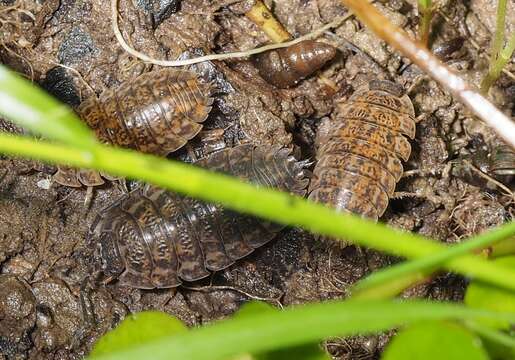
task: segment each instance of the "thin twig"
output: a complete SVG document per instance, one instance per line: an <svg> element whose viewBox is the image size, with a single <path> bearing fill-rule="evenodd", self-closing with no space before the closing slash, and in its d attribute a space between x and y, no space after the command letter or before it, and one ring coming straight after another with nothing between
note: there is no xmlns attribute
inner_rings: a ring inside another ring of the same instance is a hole
<svg viewBox="0 0 515 360"><path fill-rule="evenodd" d="M339 26L345 21L354 15L350 12L344 16L337 18L331 22L312 32L291 41L278 44L272 44L250 50L220 54L211 54L194 58L181 60L162 60L153 58L145 54L140 52L129 46L123 37L119 28L118 17L118 0L111 0L112 24L112 28L118 42L123 49L133 56L146 62L165 67L174 67L190 65L206 61L217 60L221 60L246 57L271 50L290 46L296 44L305 40L314 39L320 36L326 31Z"/></svg>
<svg viewBox="0 0 515 360"><path fill-rule="evenodd" d="M362 22L378 36L407 57L446 89L493 129L515 149L515 122L513 122L475 89L444 64L420 43L410 38L407 33L393 24L373 6L365 0L342 0L343 4L351 9Z"/></svg>
<svg viewBox="0 0 515 360"><path fill-rule="evenodd" d="M464 159L464 163L468 166L481 177L494 184L504 191L506 195L511 196L515 201L515 195L506 185L490 176L479 169L469 161Z"/></svg>

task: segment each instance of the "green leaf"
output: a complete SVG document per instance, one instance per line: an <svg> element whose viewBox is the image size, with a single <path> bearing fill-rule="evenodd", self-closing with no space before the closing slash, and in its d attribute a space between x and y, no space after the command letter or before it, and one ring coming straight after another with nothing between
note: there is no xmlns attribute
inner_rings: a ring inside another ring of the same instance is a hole
<svg viewBox="0 0 515 360"><path fill-rule="evenodd" d="M251 301L242 305L238 311L234 316L239 317L253 316L267 312L273 312L278 310L269 304L265 302L261 301Z"/></svg>
<svg viewBox="0 0 515 360"><path fill-rule="evenodd" d="M463 327L453 323L443 322L425 322L412 325L398 333L391 341L386 348L381 358L383 360L454 360L458 359L475 360L489 360L488 355L482 346L481 340L474 334Z"/></svg>
<svg viewBox="0 0 515 360"><path fill-rule="evenodd" d="M293 347L276 350L263 353L259 354L254 357L255 360L282 360L286 359L305 360L331 360L330 355L325 351L322 348L319 344L315 343L316 344L309 344Z"/></svg>
<svg viewBox="0 0 515 360"><path fill-rule="evenodd" d="M95 345L90 355L91 359L99 356L126 350L132 347L137 347L143 344L163 338L186 332L187 328L181 321L174 317L163 312L153 311L145 311L138 313L129 315L114 329L103 336Z"/></svg>
<svg viewBox="0 0 515 360"><path fill-rule="evenodd" d="M419 6L420 8L424 10L430 8L432 5L432 0L418 0Z"/></svg>
<svg viewBox="0 0 515 360"><path fill-rule="evenodd" d="M309 360L330 360L331 358L322 348L317 342L312 344L308 344L271 351L259 353L252 355L247 358L254 360L279 360L286 359ZM279 310L264 302L254 301L243 305L235 315L238 318L256 316L267 313L280 311Z"/></svg>
<svg viewBox="0 0 515 360"><path fill-rule="evenodd" d="M97 141L93 133L75 114L71 109L17 74L0 64L0 115L30 131L43 137L83 148L92 148Z"/></svg>
<svg viewBox="0 0 515 360"><path fill-rule="evenodd" d="M494 311L507 312L515 313L515 292L499 288L480 281L473 281L468 287L466 291L464 302L472 308L482 309ZM515 269L515 256L509 256L496 259L494 263L498 265L513 269ZM515 324L514 322L505 321L485 320L487 324L496 328L506 329Z"/></svg>
<svg viewBox="0 0 515 360"><path fill-rule="evenodd" d="M385 301L336 301L300 306L280 311L257 311L191 330L187 332L169 336L126 350L110 353L95 360L137 360L146 358L151 354L153 360L185 359L192 360L200 359L221 360L245 354L256 354L313 343L332 336L346 336L384 331L391 328L424 320L475 320L487 318L502 319L515 322L515 313L500 313L476 310L453 304L433 303L425 301L405 301L401 302Z"/></svg>

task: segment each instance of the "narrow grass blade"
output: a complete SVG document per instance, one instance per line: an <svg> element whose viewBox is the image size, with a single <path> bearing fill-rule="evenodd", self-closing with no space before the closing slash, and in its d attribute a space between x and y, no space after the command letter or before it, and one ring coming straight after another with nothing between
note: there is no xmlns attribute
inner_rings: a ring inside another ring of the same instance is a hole
<svg viewBox="0 0 515 360"><path fill-rule="evenodd" d="M515 220L503 226L471 239L450 247L436 254L419 259L399 264L384 270L378 271L355 284L351 292L353 297L364 298L383 298L397 295L397 294L414 283L421 280L440 267L446 262L452 259L475 250L487 247L509 237L515 230ZM515 242L515 236L512 241Z"/></svg>
<svg viewBox="0 0 515 360"><path fill-rule="evenodd" d="M40 135L48 139L55 140L82 148L90 148L97 142L92 132L75 114L71 109L12 71L0 64L0 114L10 121L19 125L32 133Z"/></svg>
<svg viewBox="0 0 515 360"><path fill-rule="evenodd" d="M254 215L288 225L299 226L315 233L348 240L354 243L408 258L419 258L437 253L446 249L443 245L418 235L404 232L379 224L364 220L354 215L338 213L327 207L269 189L261 189L221 174L215 173L186 164L128 150L99 145L94 148L94 157L92 152L78 150L70 147L41 142L11 135L0 134L0 152L85 168L92 168L112 174L145 181L183 194L222 204L237 211ZM476 256L465 255L448 261L445 268L515 291L515 270L494 265Z"/></svg>
<svg viewBox="0 0 515 360"><path fill-rule="evenodd" d="M191 330L186 333L168 337L130 350L94 358L96 360L127 360L148 358L151 353L152 360L169 359L226 359L244 353L256 353L309 343L333 336L345 336L383 331L398 326L426 320L465 320L502 319L515 322L515 313L499 313L469 309L458 305L417 301L396 302L386 301L337 301L301 306L281 311L258 313L254 315L237 317L211 325Z"/></svg>

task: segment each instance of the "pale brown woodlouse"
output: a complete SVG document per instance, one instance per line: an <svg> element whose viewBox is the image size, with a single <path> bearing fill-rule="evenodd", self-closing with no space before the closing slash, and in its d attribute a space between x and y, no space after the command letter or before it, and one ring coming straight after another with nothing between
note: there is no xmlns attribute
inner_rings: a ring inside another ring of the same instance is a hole
<svg viewBox="0 0 515 360"><path fill-rule="evenodd" d="M305 40L289 47L269 51L253 56L252 61L258 70L261 77L271 84L279 88L288 88L296 85L302 80L321 68L336 55L336 49L330 45L312 40Z"/></svg>
<svg viewBox="0 0 515 360"><path fill-rule="evenodd" d="M146 185L126 195L99 213L90 230L89 239L96 244L102 272L108 278L118 278L122 284L144 289L177 287L183 281L194 281L208 276L212 272L224 269L274 238L284 226L236 213L217 205L178 195L153 186ZM304 197L309 180L306 178L305 161L298 161L290 154L290 150L273 146L257 146L246 144L216 152L195 164L215 171L231 174L260 186L277 188Z"/></svg>
<svg viewBox="0 0 515 360"><path fill-rule="evenodd" d="M169 69L162 69L144 74L115 88L104 91L98 99L94 97L84 101L76 110L78 114L94 131L98 139L102 142L163 156L177 150L198 134L212 107L213 99L211 95L213 88L212 84L200 82L195 73L189 71ZM105 183L99 173L91 170L78 170L60 166L58 171L54 176L55 181L63 185L74 187L87 186L97 186ZM111 178L103 174L107 179Z"/></svg>
<svg viewBox="0 0 515 360"><path fill-rule="evenodd" d="M411 144L405 136L414 139L416 128L414 109L410 99L399 85L388 81L374 80L365 87L357 90L339 110L332 128L317 150L317 161L309 191L309 200L327 204L338 210L349 211L374 220L382 216L394 191L396 185L403 173L402 161L407 161L411 152Z"/></svg>

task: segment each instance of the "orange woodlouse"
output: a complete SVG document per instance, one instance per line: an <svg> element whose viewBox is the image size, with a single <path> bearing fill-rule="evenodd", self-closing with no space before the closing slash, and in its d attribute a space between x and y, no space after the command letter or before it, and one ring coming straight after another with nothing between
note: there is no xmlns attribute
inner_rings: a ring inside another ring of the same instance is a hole
<svg viewBox="0 0 515 360"><path fill-rule="evenodd" d="M305 40L289 47L269 51L253 56L252 61L258 70L261 77L271 84L279 88L286 88L291 87L321 68L336 55L336 49L330 45L312 40Z"/></svg>
<svg viewBox="0 0 515 360"><path fill-rule="evenodd" d="M92 98L81 103L77 109L77 113L94 131L100 141L123 147L135 149L143 152L164 156L182 147L202 129L202 124L211 110L213 101L211 94L213 87L210 83L200 82L195 73L183 70L163 69L141 75L132 81L123 83L118 87L104 91L98 98ZM53 178L59 183L68 186L79 187L83 184L87 186L96 186L105 183L97 172L88 170L77 170L61 166Z"/></svg>
<svg viewBox="0 0 515 360"><path fill-rule="evenodd" d="M408 96L403 94L403 88L393 82L376 80L370 82L367 86L356 91L344 105L339 109L334 126L317 151L317 161L309 191L309 200L328 204L338 210L349 211L374 220L382 216L387 207L389 199L393 194L395 187L403 172L402 160L407 161L411 152L411 144L405 136L414 139L416 127L414 108Z"/></svg>
<svg viewBox="0 0 515 360"><path fill-rule="evenodd" d="M97 246L97 255L102 265L102 273L109 278L119 278L122 284L139 288L167 288L179 286L182 281L194 281L208 276L212 272L222 270L271 240L284 226L229 211L217 205L178 195L149 185L145 186L126 195L99 213L91 228L89 237ZM249 181L257 185L277 188L301 196L305 195L308 182L305 171L306 161L298 161L290 154L290 150L273 146L257 146L246 144L216 152L195 164L212 170L230 174Z"/></svg>

